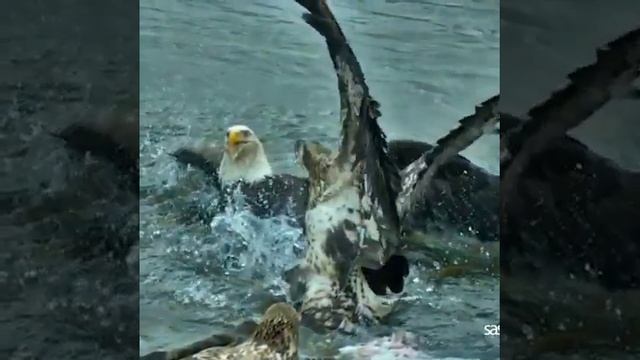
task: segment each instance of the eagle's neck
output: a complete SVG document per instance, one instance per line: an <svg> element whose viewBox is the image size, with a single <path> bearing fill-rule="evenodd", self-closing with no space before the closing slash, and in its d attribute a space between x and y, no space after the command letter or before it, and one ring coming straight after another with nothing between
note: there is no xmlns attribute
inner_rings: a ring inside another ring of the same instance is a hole
<svg viewBox="0 0 640 360"><path fill-rule="evenodd" d="M220 180L223 185L227 185L235 182L241 180L251 183L261 180L268 176L272 175L272 169L261 146L257 148L254 156L247 156L235 159L232 159L225 151L219 170Z"/></svg>

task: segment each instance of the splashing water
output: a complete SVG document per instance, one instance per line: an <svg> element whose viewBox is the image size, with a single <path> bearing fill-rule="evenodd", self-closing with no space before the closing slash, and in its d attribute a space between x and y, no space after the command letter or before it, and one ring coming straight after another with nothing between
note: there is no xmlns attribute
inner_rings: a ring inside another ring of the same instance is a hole
<svg viewBox="0 0 640 360"><path fill-rule="evenodd" d="M389 336L378 338L363 344L345 346L339 349L339 359L365 360L398 360L402 359L425 360L477 360L475 359L468 359L449 357L434 357L420 350L418 346L419 339L415 334L400 331L396 332Z"/></svg>

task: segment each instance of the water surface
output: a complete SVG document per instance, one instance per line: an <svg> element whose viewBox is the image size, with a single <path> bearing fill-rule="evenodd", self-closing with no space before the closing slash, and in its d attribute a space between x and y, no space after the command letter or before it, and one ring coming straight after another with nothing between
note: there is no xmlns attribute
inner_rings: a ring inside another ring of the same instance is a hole
<svg viewBox="0 0 640 360"><path fill-rule="evenodd" d="M205 186L202 174L176 166L168 153L183 145L206 139L222 140L225 127L241 122L251 127L264 142L275 171L303 174L293 161L292 147L296 139L316 139L334 145L339 134L337 85L323 39L301 20L302 8L292 1L186 1L146 0L141 3L141 185L143 192L140 208L140 353L191 342L211 333L229 328L243 318L259 316L270 299L285 294L280 274L300 256L303 244L300 229L289 226L286 219L260 220L242 212L219 215L208 225L182 225L175 218L189 201L216 201L217 195ZM498 92L499 40L498 1L384 1L358 2L342 0L330 3L364 70L373 96L382 103L381 125L391 139L413 139L432 142L448 132L460 118L474 111L473 106ZM305 353L314 355L328 348L367 341L401 329L417 334L415 344L426 358L451 356L468 359L494 359L498 357L498 339L484 336L483 325L498 322L498 278L486 275L437 280L433 276L437 263L416 264L411 271L407 296L391 325L364 330L357 338L320 337L304 330L302 340ZM496 174L498 167L498 138L489 135L463 153L473 161Z"/></svg>

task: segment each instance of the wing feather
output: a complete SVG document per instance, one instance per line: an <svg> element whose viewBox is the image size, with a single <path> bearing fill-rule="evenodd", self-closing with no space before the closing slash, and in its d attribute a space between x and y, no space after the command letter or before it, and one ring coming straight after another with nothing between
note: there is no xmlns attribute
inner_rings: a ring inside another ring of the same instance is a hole
<svg viewBox="0 0 640 360"><path fill-rule="evenodd" d="M398 207L400 214L406 214L423 198L430 187L434 177L440 167L487 132L492 132L498 122L498 117L496 111L500 95L496 95L476 107L475 113L460 120L459 126L437 141L436 146L426 152L402 171L402 191L398 199Z"/></svg>
<svg viewBox="0 0 640 360"><path fill-rule="evenodd" d="M531 109L528 113L530 119L521 123L506 134L503 145L505 156L501 156L501 192L506 199L515 185L520 175L533 155L543 150L550 142L563 136L569 130L579 125L615 96L632 90L632 82L640 75L640 28L631 31L611 42L606 47L597 50L597 59L593 64L579 68L567 76L570 81L567 86L553 93L549 99Z"/></svg>
<svg viewBox="0 0 640 360"><path fill-rule="evenodd" d="M324 0L295 0L310 12L303 15L305 21L324 37L337 75L341 106L341 119L342 125L340 150L337 159L337 164L343 168L350 166L352 171L361 171L364 178L361 190L361 199L367 199L371 205L370 214L364 214L365 219L373 217L386 235L381 236L383 240L397 243L397 237L399 222L395 201L400 189L400 178L399 171L389 155L386 137L377 120L380 115L379 103L371 97L360 65L330 9ZM373 255L382 247L385 251L385 258L395 250L393 245L383 243L378 246L368 247Z"/></svg>

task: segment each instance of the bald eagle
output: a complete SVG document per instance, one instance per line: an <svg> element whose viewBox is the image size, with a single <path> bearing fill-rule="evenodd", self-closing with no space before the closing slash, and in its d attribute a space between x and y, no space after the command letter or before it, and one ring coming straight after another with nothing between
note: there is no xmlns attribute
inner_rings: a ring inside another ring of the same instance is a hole
<svg viewBox="0 0 640 360"><path fill-rule="evenodd" d="M182 147L172 154L179 162L196 166L206 171L214 178L217 185L222 186L229 185L239 181L255 183L273 174L272 169L267 157L262 143L253 130L244 125L233 125L226 129L224 146L208 143L193 147Z"/></svg>
<svg viewBox="0 0 640 360"><path fill-rule="evenodd" d="M245 181L251 183L261 180L268 176L272 175L272 170L264 151L263 145L251 129L243 125L234 125L227 129L226 134L226 145L220 165L219 172L220 181L222 185L228 185L237 181Z"/></svg>
<svg viewBox="0 0 640 360"><path fill-rule="evenodd" d="M193 165L205 171L210 175L214 185L223 195L220 202L213 209L208 207L202 208L196 203L189 214L190 218L195 218L208 223L215 214L222 211L233 202L233 195L237 190L244 195L244 203L251 212L257 216L266 218L281 215L289 216L301 225L303 221L303 216L307 198L307 179L288 174L274 174L265 152L264 146L253 130L244 125L233 125L226 130L224 147L208 143L192 147L184 147L171 154L180 163Z"/></svg>
<svg viewBox="0 0 640 360"><path fill-rule="evenodd" d="M413 198L424 200L426 192L439 169L484 133L491 131L498 120L494 110L497 100L496 96L480 106L474 115L462 120L460 126L438 142L437 146L415 159L401 173L390 155L386 138L376 121L380 114L378 102L372 98L357 60L338 24L326 3L320 0L296 0L310 12L303 16L306 22L324 37L337 75L340 96L342 129L339 150L333 151L317 143L297 142L298 161L306 168L309 175L309 199L305 219L305 232L309 246L306 256L300 264L287 272L285 276L291 287L291 296L301 302L303 322L317 329L347 328L354 320L362 319L376 321L390 313L404 288L404 279L408 274L408 261L402 254L402 221L405 213L410 213L415 209Z"/></svg>

